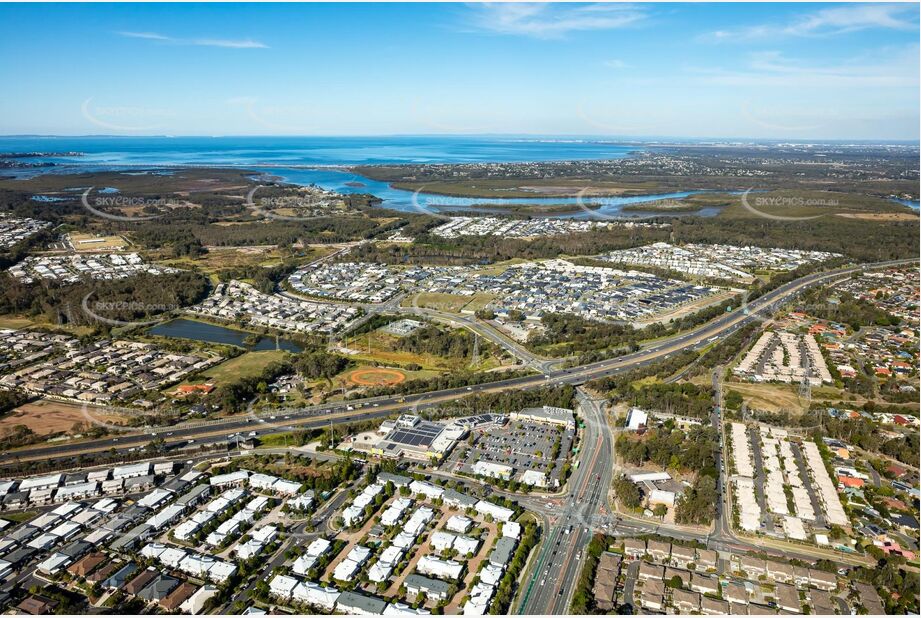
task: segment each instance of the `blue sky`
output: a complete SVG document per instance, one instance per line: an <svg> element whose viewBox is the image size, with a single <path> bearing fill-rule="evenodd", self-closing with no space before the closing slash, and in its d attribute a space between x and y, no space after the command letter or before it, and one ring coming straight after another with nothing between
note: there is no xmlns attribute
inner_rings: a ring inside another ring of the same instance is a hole
<svg viewBox="0 0 921 618"><path fill-rule="evenodd" d="M6 95L0 99L0 134L343 135L416 134L523 134L805 139L919 139L919 8L917 4L145 4L1 4L0 9L0 75Z"/></svg>

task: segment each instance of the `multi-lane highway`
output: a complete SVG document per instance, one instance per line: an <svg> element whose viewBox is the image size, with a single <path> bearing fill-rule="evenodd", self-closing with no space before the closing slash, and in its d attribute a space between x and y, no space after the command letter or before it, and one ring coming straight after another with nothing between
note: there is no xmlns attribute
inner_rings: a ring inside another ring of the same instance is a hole
<svg viewBox="0 0 921 618"><path fill-rule="evenodd" d="M147 429L131 435L24 448L0 454L0 461L28 461L75 457L84 454L114 450L123 451L145 445L156 437L162 439L167 447L208 444L224 441L229 434L257 430L260 434L289 431L294 427L308 429L385 417L395 413L448 403L467 395L536 388L568 384L577 385L593 379L613 375L652 364L682 350L704 348L727 336L793 298L804 289L864 270L914 263L918 260L901 260L848 267L809 275L780 286L752 302L690 331L660 340L636 352L612 359L575 367L466 387L394 397L331 403L278 413L272 416L246 416Z"/></svg>
<svg viewBox="0 0 921 618"><path fill-rule="evenodd" d="M579 467L575 469L569 483L569 490L555 514L549 516L550 525L540 546L534 567L521 585L523 589L518 614L566 614L583 564L581 559L594 532L591 522L607 502L607 488L611 486L613 445L605 413L605 402L593 399L580 389L577 393L580 415L585 425L581 442L582 453Z"/></svg>

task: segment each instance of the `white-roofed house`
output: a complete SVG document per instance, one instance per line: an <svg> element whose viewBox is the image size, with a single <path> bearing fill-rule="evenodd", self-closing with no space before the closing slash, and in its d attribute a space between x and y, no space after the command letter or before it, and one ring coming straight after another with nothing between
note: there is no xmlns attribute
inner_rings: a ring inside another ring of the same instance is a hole
<svg viewBox="0 0 921 618"><path fill-rule="evenodd" d="M479 500L476 505L475 508L477 512L484 516L488 515L492 517L496 520L505 522L510 521L514 514L513 510L495 504L484 500Z"/></svg>
<svg viewBox="0 0 921 618"><path fill-rule="evenodd" d="M269 591L272 596L282 600L289 600L295 588L300 582L294 577L283 575L276 575L269 583Z"/></svg>
<svg viewBox="0 0 921 618"><path fill-rule="evenodd" d="M342 581L350 581L353 576L358 572L363 564L367 561L371 554L371 549L356 544L349 553L346 558L337 565L333 572L333 578Z"/></svg>
<svg viewBox="0 0 921 618"><path fill-rule="evenodd" d="M211 567L208 572L209 579L218 583L221 583L226 581L236 573L237 567L232 563L221 561L216 561Z"/></svg>
<svg viewBox="0 0 921 618"><path fill-rule="evenodd" d="M502 537L509 537L518 540L520 539L521 529L521 525L517 522L509 521L505 521L502 525Z"/></svg>
<svg viewBox="0 0 921 618"><path fill-rule="evenodd" d="M249 477L249 472L245 470L240 470L234 472L213 476L210 478L210 485L214 487L218 487L241 486L247 482Z"/></svg>
<svg viewBox="0 0 921 618"><path fill-rule="evenodd" d="M445 529L457 533L466 533L473 525L473 520L465 516L458 515L454 515L446 522Z"/></svg>
<svg viewBox="0 0 921 618"><path fill-rule="evenodd" d="M300 493L303 484L299 482L282 479L278 479L272 486L272 492L286 496L294 496Z"/></svg>
<svg viewBox="0 0 921 618"><path fill-rule="evenodd" d="M335 587L323 587L311 582L299 583L293 591L294 598L297 602L324 610L328 612L332 612L341 593Z"/></svg>
<svg viewBox="0 0 921 618"><path fill-rule="evenodd" d="M441 498L444 493L444 489L434 484L423 481L414 480L410 484L410 491L415 495L421 494L430 499L434 499Z"/></svg>
<svg viewBox="0 0 921 618"><path fill-rule="evenodd" d="M463 535L459 535L454 539L453 548L460 556L474 556L479 546L479 540L475 538Z"/></svg>
<svg viewBox="0 0 921 618"><path fill-rule="evenodd" d="M420 558L416 565L417 572L443 579L450 580L458 580L465 566L458 562L451 560L443 560L430 555L427 555Z"/></svg>

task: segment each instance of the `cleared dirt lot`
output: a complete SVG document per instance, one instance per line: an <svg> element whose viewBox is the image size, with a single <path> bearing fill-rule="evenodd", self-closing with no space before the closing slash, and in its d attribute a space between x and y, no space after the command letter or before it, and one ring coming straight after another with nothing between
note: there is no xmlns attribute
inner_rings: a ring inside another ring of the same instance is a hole
<svg viewBox="0 0 921 618"><path fill-rule="evenodd" d="M124 238L118 235L98 236L93 234L81 233L70 233L68 237L69 242L75 251L80 252L88 252L115 251L123 249L127 244Z"/></svg>
<svg viewBox="0 0 921 618"><path fill-rule="evenodd" d="M92 407L88 408L88 414L84 414L82 406L76 404L47 400L39 400L19 407L0 418L0 433L10 430L17 425L24 425L38 435L47 435L62 432L68 432L75 426L90 422L93 417L103 419L108 423L122 424L126 419L122 416L108 414L104 415L100 409Z"/></svg>
<svg viewBox="0 0 921 618"><path fill-rule="evenodd" d="M753 408L775 412L783 410L801 415L805 410L805 402L800 399L797 387L788 385L762 384L748 384L728 382L724 385L726 390L734 390L742 394L749 406Z"/></svg>
<svg viewBox="0 0 921 618"><path fill-rule="evenodd" d="M892 221L909 221L918 219L918 215L915 213L904 212L906 213L868 213L846 214L840 214L840 217L867 220Z"/></svg>

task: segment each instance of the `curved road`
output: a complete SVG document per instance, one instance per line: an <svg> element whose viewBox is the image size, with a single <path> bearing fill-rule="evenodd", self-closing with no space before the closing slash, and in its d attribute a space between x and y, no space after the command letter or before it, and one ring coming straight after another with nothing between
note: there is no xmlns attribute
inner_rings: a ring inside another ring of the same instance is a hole
<svg viewBox="0 0 921 618"><path fill-rule="evenodd" d="M411 395L332 403L279 413L274 416L240 417L148 429L143 433L63 444L29 447L0 454L0 462L71 458L88 453L125 450L145 445L155 437L162 438L169 449L186 445L191 440L198 445L225 441L229 434L258 430L260 434L289 431L293 428L315 429L337 424L381 418L400 412L446 403L467 395L536 388L559 385L577 385L593 379L610 376L652 364L684 349L701 349L728 335L794 297L804 289L860 271L914 263L916 259L859 265L811 274L774 289L747 306L726 314L690 331L658 341L637 352L611 359L576 367L471 386Z"/></svg>

